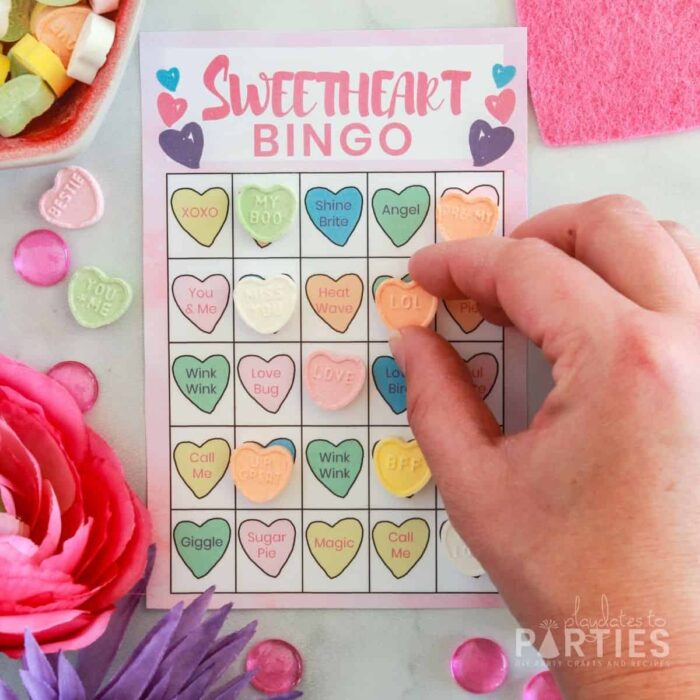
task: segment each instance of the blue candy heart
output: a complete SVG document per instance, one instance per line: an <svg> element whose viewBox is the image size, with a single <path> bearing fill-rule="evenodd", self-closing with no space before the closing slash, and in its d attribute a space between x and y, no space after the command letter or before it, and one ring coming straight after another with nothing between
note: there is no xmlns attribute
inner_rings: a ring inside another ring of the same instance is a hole
<svg viewBox="0 0 700 700"><path fill-rule="evenodd" d="M389 356L379 356L374 361L372 367L372 374L374 382L381 396L389 406L394 413L398 415L406 411L407 405L407 395L405 378L393 357Z"/></svg>
<svg viewBox="0 0 700 700"><path fill-rule="evenodd" d="M323 187L315 187L308 190L305 196L305 207L308 215L314 225L329 241L338 246L344 246L355 229L361 216L363 205L363 197L358 188L349 186L335 192Z"/></svg>
<svg viewBox="0 0 700 700"><path fill-rule="evenodd" d="M512 81L516 74L516 67L512 65L505 66L498 63L492 67L492 75L497 88L502 88L509 84Z"/></svg>
<svg viewBox="0 0 700 700"><path fill-rule="evenodd" d="M180 72L178 68L174 67L167 70L161 69L156 72L156 76L159 83L166 89L171 92L175 92L178 86L180 79Z"/></svg>

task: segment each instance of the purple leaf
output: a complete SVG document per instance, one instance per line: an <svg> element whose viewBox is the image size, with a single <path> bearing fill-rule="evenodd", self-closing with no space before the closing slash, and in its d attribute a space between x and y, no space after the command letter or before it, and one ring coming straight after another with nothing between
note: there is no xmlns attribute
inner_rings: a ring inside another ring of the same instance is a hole
<svg viewBox="0 0 700 700"><path fill-rule="evenodd" d="M214 676L212 683L216 681L230 666L240 654L243 649L254 635L257 627L257 621L253 621L243 628L224 637L217 642L200 664L198 669L199 671L214 670Z"/></svg>
<svg viewBox="0 0 700 700"><path fill-rule="evenodd" d="M242 690L248 686L251 678L255 675L255 671L251 671L240 675L236 677L226 684L207 696L207 700L236 700L239 696Z"/></svg>
<svg viewBox="0 0 700 700"><path fill-rule="evenodd" d="M59 700L86 700L86 696L84 687L76 671L61 652L58 657L58 696Z"/></svg>
<svg viewBox="0 0 700 700"><path fill-rule="evenodd" d="M131 618L144 594L146 586L151 574L155 557L155 548L152 544L149 548L147 562L143 577L136 583L129 593L120 600L103 635L91 645L79 652L77 663L77 671L89 698L96 694L108 672L120 646Z"/></svg>
<svg viewBox="0 0 700 700"><path fill-rule="evenodd" d="M214 680L214 669L205 671L197 672L190 684L176 696L173 700L201 700L205 691L210 687Z"/></svg>
<svg viewBox="0 0 700 700"><path fill-rule="evenodd" d="M22 660L22 666L27 672L31 676L55 691L57 682L56 675L53 668L37 643L29 629L26 629L24 636L24 654Z"/></svg>
<svg viewBox="0 0 700 700"><path fill-rule="evenodd" d="M137 647L122 668L118 671L105 688L97 695L96 700L138 700L147 687L162 661L182 614L183 604L179 603L156 624Z"/></svg>
<svg viewBox="0 0 700 700"><path fill-rule="evenodd" d="M12 689L1 680L0 681L0 700L19 700L18 696L14 692Z"/></svg>
<svg viewBox="0 0 700 700"><path fill-rule="evenodd" d="M168 692L164 697L172 697L185 687L197 668L200 662L209 650L226 618L232 606L229 604L214 613L196 629L192 630L174 649L172 645L151 683L151 687L158 685L165 674L172 679L167 688ZM158 696L149 692L146 696L149 700L155 700Z"/></svg>
<svg viewBox="0 0 700 700"><path fill-rule="evenodd" d="M201 623L202 618L208 607L216 587L212 586L194 599L184 611L180 623L173 636L173 640L171 644L171 649L197 626Z"/></svg>
<svg viewBox="0 0 700 700"><path fill-rule="evenodd" d="M58 696L57 691L52 688L43 681L37 678L24 669L20 669L19 673L23 684L30 700L57 700Z"/></svg>
<svg viewBox="0 0 700 700"><path fill-rule="evenodd" d="M172 675L172 670L161 677L159 681L151 688L143 698L143 700L166 700L173 696L168 691Z"/></svg>

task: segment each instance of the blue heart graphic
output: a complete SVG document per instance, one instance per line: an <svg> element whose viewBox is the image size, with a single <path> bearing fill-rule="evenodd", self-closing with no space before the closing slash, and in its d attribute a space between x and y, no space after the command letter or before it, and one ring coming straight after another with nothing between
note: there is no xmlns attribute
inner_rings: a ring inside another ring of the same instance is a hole
<svg viewBox="0 0 700 700"><path fill-rule="evenodd" d="M381 396L389 406L394 413L398 415L406 411L407 405L407 395L405 378L393 357L389 356L379 356L374 361L372 367L372 374L374 382Z"/></svg>
<svg viewBox="0 0 700 700"><path fill-rule="evenodd" d="M308 215L314 225L329 241L338 246L342 246L346 244L358 223L362 212L363 204L363 196L357 187L347 186L336 192L334 192L324 187L315 187L308 190L305 196L305 206Z"/></svg>
<svg viewBox="0 0 700 700"><path fill-rule="evenodd" d="M167 70L163 69L157 71L156 76L159 83L166 89L171 92L175 92L178 86L180 79L180 71L176 66Z"/></svg>
<svg viewBox="0 0 700 700"><path fill-rule="evenodd" d="M497 63L492 67L492 75L497 88L502 88L509 84L512 81L516 74L516 67L512 65L505 66Z"/></svg>

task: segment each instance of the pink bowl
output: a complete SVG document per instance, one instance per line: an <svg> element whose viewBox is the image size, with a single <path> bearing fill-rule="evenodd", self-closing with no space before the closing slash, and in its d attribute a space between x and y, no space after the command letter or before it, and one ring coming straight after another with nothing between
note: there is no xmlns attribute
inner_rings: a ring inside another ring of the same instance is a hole
<svg viewBox="0 0 700 700"><path fill-rule="evenodd" d="M71 158L84 149L91 143L103 119L116 92L126 66L130 52L138 32L140 19L146 0L122 0L115 16L108 16L116 21L116 35L114 44L106 62L91 86L76 82L64 97L57 101L49 111L32 122L22 134L11 138L0 138L0 169L43 164Z"/></svg>

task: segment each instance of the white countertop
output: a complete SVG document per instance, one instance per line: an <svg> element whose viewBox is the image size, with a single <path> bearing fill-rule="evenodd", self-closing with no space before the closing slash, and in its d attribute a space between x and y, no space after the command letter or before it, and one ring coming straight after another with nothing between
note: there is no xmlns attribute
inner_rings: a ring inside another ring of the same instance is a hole
<svg viewBox="0 0 700 700"><path fill-rule="evenodd" d="M302 688L311 700L444 700L466 696L450 678L448 666L451 651L465 636L488 636L500 642L512 657L515 645L515 621L505 610L419 611L292 611L233 612L226 625L229 630L256 617L260 622L259 639L273 635L289 640L300 649L307 664ZM137 301L124 319L100 332L83 331L72 321L65 298L65 284L47 289L29 287L13 273L11 251L19 236L42 225L36 206L40 195L51 185L56 167L0 172L0 190L4 193L0 215L0 317L3 321L1 351L42 369L64 359L79 359L93 368L101 382L101 397L90 415L90 423L108 438L122 458L130 481L142 495L145 490L145 444L143 406L143 336L141 304ZM700 231L700 131L601 146L554 149L543 147L532 117L530 129L530 206L532 213L560 203L585 199L611 192L625 192L644 200L657 217L676 219ZM144 30L270 29L281 30L495 26L515 24L514 0L283 0L148 0L143 25ZM106 216L96 228L65 234L72 248L74 267L92 263L130 280L138 296L141 289L141 198L139 76L134 54L109 116L92 147L75 161L93 172L104 186L107 206ZM530 411L536 410L549 386L549 369L538 354L530 353ZM487 697L502 700L520 698L524 682L536 671L534 655L531 668L513 667L506 686ZM126 641L129 651L159 613L140 610ZM14 680L16 665L0 659L0 678Z"/></svg>

